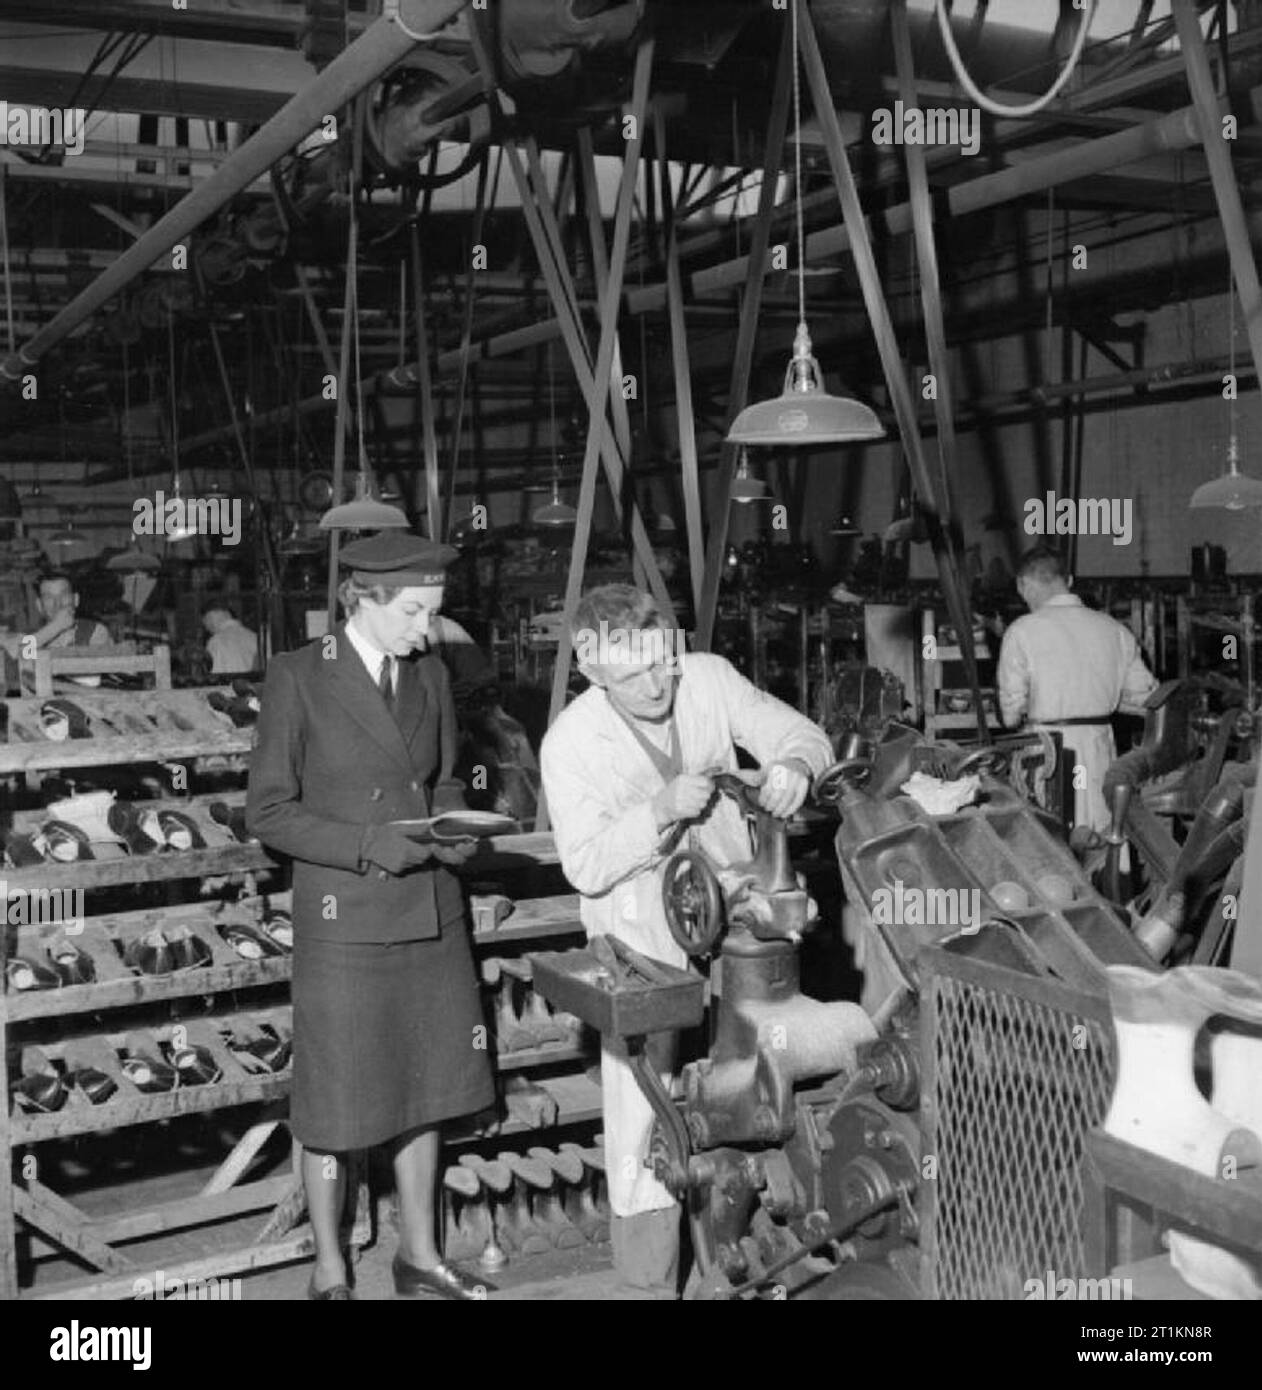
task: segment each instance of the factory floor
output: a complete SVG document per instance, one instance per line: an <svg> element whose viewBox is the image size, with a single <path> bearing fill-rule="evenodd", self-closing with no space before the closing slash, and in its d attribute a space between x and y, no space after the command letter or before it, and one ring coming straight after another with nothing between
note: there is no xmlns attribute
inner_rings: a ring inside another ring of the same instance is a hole
<svg viewBox="0 0 1262 1390"><path fill-rule="evenodd" d="M513 1260L490 1278L497 1290L487 1296L492 1300L617 1301L636 1297L613 1274L609 1244L600 1243ZM158 1270L177 1271L182 1263L204 1259L224 1250L246 1246L255 1238L262 1218L257 1212L248 1217L162 1236L120 1248L120 1252L135 1264L136 1274L155 1281ZM114 1216L128 1210L180 1201L196 1193L214 1170L210 1168L140 1175L125 1183L76 1193L73 1199L79 1209L94 1217ZM375 1241L360 1252L353 1269L356 1298L369 1301L396 1300L390 1271L397 1241L382 1202ZM306 1300L312 1261L306 1260L253 1272L226 1275L224 1279L239 1280L241 1300ZM78 1284L102 1278L48 1251L24 1272L24 1297L52 1295L59 1284ZM472 1274L479 1273L475 1262L463 1265Z"/></svg>

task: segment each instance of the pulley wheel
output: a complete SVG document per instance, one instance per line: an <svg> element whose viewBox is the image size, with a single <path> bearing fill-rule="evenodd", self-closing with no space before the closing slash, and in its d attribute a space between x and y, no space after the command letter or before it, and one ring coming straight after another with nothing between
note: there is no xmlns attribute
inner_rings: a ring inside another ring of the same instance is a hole
<svg viewBox="0 0 1262 1390"><path fill-rule="evenodd" d="M663 881L663 903L667 924L676 943L692 957L709 954L723 927L723 907L721 890L717 879L704 858L690 851L684 851L673 856L667 864Z"/></svg>

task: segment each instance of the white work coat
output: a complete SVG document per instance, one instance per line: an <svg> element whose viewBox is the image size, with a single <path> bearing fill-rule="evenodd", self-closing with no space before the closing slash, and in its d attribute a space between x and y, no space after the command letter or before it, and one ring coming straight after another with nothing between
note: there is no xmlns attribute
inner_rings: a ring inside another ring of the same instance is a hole
<svg viewBox="0 0 1262 1390"><path fill-rule="evenodd" d="M1138 715L1157 682L1145 664L1136 639L1127 627L1105 614L1086 608L1076 595L1067 593L1055 596L1029 614L1016 620L1005 632L999 656L997 678L1001 714L1006 725L1026 724L1061 732L1067 762L1083 773L1075 778L1074 823L1107 832L1111 817L1102 792L1104 775L1117 753L1110 725L1065 725L1057 722L1077 718L1108 718L1117 710Z"/></svg>
<svg viewBox="0 0 1262 1390"><path fill-rule="evenodd" d="M561 865L569 881L581 896L580 915L589 937L608 932L643 953L680 969L688 958L669 933L662 903L662 872L673 847L671 830L658 831L651 802L664 785L663 777L599 687L591 686L562 712L543 740L539 763ZM690 773L737 769L734 745L739 744L763 765L799 758L817 775L834 760L828 737L802 714L752 685L727 660L709 653L685 653L674 706L683 771ZM626 1060L626 1050L613 1039L601 1051L607 1177L613 1213L622 1217L674 1206L674 1198L646 1166L654 1116ZM751 846L743 815L731 799L721 795L686 841L723 867L751 858Z"/></svg>

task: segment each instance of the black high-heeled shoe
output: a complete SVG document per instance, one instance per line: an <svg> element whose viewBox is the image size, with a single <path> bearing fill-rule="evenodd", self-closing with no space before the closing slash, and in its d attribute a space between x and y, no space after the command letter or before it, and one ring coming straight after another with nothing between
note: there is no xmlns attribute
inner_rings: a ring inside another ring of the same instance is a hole
<svg viewBox="0 0 1262 1390"><path fill-rule="evenodd" d="M284 953L281 947L261 931L248 924L238 923L229 923L220 928L220 933L226 943L244 959L252 961L278 957Z"/></svg>
<svg viewBox="0 0 1262 1390"><path fill-rule="evenodd" d="M179 1075L181 1085L185 1087L215 1083L222 1078L222 1070L209 1049L203 1046L189 1044L171 1051L171 1061Z"/></svg>

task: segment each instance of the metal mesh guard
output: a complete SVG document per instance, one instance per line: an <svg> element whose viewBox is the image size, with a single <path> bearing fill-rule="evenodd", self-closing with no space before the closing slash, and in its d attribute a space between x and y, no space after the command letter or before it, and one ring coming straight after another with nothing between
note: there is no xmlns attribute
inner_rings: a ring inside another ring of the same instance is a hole
<svg viewBox="0 0 1262 1390"><path fill-rule="evenodd" d="M1083 1138L1104 1117L1112 1092L1115 1062L1111 1028L1096 1016L1095 1000L1085 1000L1086 1014L1063 1005L1069 991L1057 990L1057 1004L1039 996L1050 992L1042 982L991 969L999 989L947 973L934 976L925 1043L927 1101L925 1154L937 1154L937 1176L922 1183L924 1285L929 1296L944 1299L1021 1299L1027 1279L1086 1276L1081 1230ZM970 975L985 974L987 967L974 965Z"/></svg>

